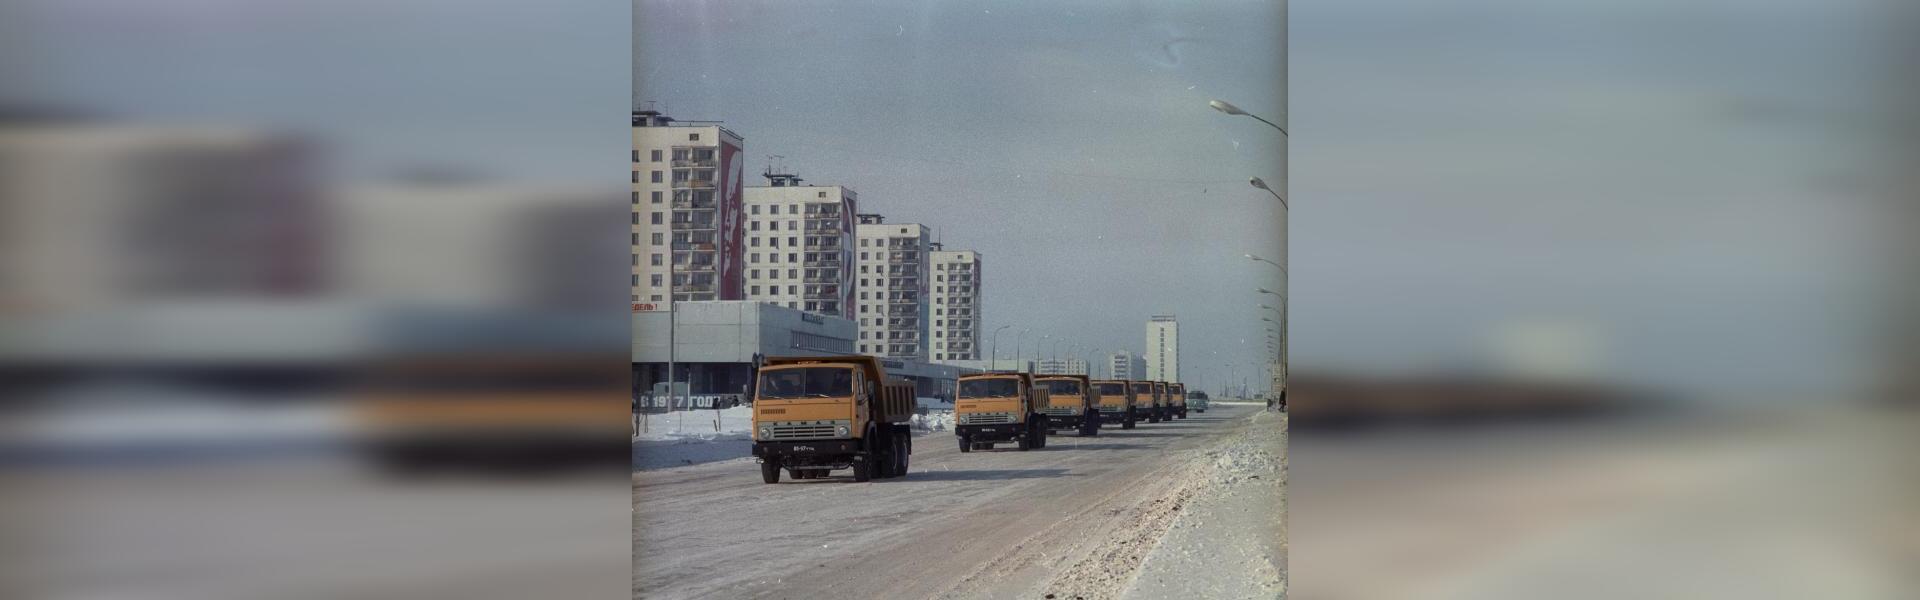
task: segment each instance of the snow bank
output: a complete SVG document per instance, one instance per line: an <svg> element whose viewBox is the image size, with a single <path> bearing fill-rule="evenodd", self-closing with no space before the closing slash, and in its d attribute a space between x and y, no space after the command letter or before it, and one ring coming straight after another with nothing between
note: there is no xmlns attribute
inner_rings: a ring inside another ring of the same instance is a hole
<svg viewBox="0 0 1920 600"><path fill-rule="evenodd" d="M752 427L752 406L740 406L719 410L695 410L641 415L641 429L633 439L644 441L674 441L687 442L750 438Z"/></svg>
<svg viewBox="0 0 1920 600"><path fill-rule="evenodd" d="M912 421L912 427L916 433L927 433L952 430L954 419L952 411L930 411L926 414L915 414Z"/></svg>

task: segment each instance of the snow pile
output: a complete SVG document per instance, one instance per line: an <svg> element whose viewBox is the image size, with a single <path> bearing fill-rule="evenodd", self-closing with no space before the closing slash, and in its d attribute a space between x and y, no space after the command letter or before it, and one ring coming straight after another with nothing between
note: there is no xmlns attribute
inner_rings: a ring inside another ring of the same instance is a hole
<svg viewBox="0 0 1920 600"><path fill-rule="evenodd" d="M952 429L954 422L954 414L950 411L930 411L926 414L917 414L912 417L912 427L917 432L925 432L946 431Z"/></svg>
<svg viewBox="0 0 1920 600"><path fill-rule="evenodd" d="M752 406L739 406L720 410L695 410L641 415L639 430L634 439L645 441L677 441L682 443L728 439L750 439L752 428Z"/></svg>

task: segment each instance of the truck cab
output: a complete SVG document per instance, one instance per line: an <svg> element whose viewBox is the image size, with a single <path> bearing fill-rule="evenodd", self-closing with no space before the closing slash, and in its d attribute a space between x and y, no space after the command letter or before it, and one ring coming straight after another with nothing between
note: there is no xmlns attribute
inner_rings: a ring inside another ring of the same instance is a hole
<svg viewBox="0 0 1920 600"><path fill-rule="evenodd" d="M1135 420L1151 423L1160 422L1159 413L1160 397L1156 394L1153 382L1149 381L1131 380L1128 385L1135 398Z"/></svg>
<svg viewBox="0 0 1920 600"><path fill-rule="evenodd" d="M1061 429L1072 429L1082 436L1098 436L1099 418L1093 387L1089 378L1084 375L1044 375L1035 377L1036 386L1047 390L1050 404L1042 410L1047 418L1046 430L1050 435Z"/></svg>
<svg viewBox="0 0 1920 600"><path fill-rule="evenodd" d="M753 398L753 455L760 458L764 482L777 483L783 468L795 479L820 479L836 469L852 469L855 481L902 476L907 472L911 443L910 419L914 411L913 386L907 382L888 382L877 358L866 356L838 356L834 357L768 358L756 375Z"/></svg>
<svg viewBox="0 0 1920 600"><path fill-rule="evenodd" d="M1187 396L1183 383L1167 383L1167 389L1169 404L1170 418L1187 419Z"/></svg>
<svg viewBox="0 0 1920 600"><path fill-rule="evenodd" d="M1195 390L1187 393L1186 401L1189 408L1194 411L1200 413L1205 413L1210 402L1210 397L1203 391Z"/></svg>
<svg viewBox="0 0 1920 600"><path fill-rule="evenodd" d="M1094 380L1092 384L1097 400L1097 406L1100 422L1108 424L1118 424L1124 429L1135 428L1136 416L1135 397L1130 389L1128 380Z"/></svg>
<svg viewBox="0 0 1920 600"><path fill-rule="evenodd" d="M1156 412L1158 421L1169 421L1173 419L1173 412L1166 382L1160 381L1153 381Z"/></svg>
<svg viewBox="0 0 1920 600"><path fill-rule="evenodd" d="M1023 372L990 372L961 376L958 381L955 408L955 435L962 453L977 449L991 449L995 443L1014 442L1021 451L1045 446L1047 417L1042 411L1050 402L1047 390L1037 387L1031 375Z"/></svg>

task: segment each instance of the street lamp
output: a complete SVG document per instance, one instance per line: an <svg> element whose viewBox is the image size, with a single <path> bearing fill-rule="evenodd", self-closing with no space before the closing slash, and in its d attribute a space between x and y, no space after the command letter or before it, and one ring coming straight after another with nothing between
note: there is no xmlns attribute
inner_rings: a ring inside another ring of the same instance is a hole
<svg viewBox="0 0 1920 600"><path fill-rule="evenodd" d="M992 338L992 351L990 363L987 370L993 370L997 363L998 358L997 353L997 337L1000 331L1012 326L1008 324L995 329Z"/></svg>
<svg viewBox="0 0 1920 600"><path fill-rule="evenodd" d="M1015 350L1016 354L1015 359L1016 363L1019 363L1021 359L1021 351L1024 335L1030 332L1030 328L1023 328L1016 337L1016 346Z"/></svg>
<svg viewBox="0 0 1920 600"><path fill-rule="evenodd" d="M1250 177L1249 182L1252 187L1267 191L1272 195L1286 208L1290 209L1285 198L1269 187L1268 184L1258 177Z"/></svg>
<svg viewBox="0 0 1920 600"><path fill-rule="evenodd" d="M1290 135L1284 128L1268 120L1247 112L1227 102L1215 99L1208 102L1209 106L1216 110L1229 115L1242 116L1249 116L1269 125L1280 131L1284 135Z"/></svg>
<svg viewBox="0 0 1920 600"><path fill-rule="evenodd" d="M1243 254L1243 257L1256 262L1263 262L1280 269L1284 274L1287 270L1285 266L1273 261L1251 254Z"/></svg>

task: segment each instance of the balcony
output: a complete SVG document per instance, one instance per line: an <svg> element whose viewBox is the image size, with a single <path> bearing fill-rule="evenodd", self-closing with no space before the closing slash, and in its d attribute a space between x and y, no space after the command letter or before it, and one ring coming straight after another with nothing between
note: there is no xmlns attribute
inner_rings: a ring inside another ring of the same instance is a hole
<svg viewBox="0 0 1920 600"><path fill-rule="evenodd" d="M672 166L679 168L717 168L717 160L710 159L676 159L672 161Z"/></svg>
<svg viewBox="0 0 1920 600"><path fill-rule="evenodd" d="M712 180L696 179L674 181L671 186L676 189L712 189L716 186Z"/></svg>

